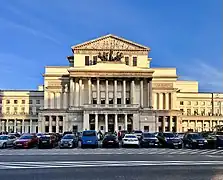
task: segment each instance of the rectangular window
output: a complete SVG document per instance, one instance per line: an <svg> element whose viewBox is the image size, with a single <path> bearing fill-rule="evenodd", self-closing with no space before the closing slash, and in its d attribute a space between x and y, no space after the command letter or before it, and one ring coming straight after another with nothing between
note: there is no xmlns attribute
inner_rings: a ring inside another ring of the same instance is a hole
<svg viewBox="0 0 223 180"><path fill-rule="evenodd" d="M113 104L113 99L109 99L109 104Z"/></svg>
<svg viewBox="0 0 223 180"><path fill-rule="evenodd" d="M32 104L32 100L29 100L29 104Z"/></svg>
<svg viewBox="0 0 223 180"><path fill-rule="evenodd" d="M18 104L18 100L14 100L14 104Z"/></svg>
<svg viewBox="0 0 223 180"><path fill-rule="evenodd" d="M105 104L105 99L101 99L101 104Z"/></svg>
<svg viewBox="0 0 223 180"><path fill-rule="evenodd" d="M129 57L125 57L125 64L128 65L129 65Z"/></svg>
<svg viewBox="0 0 223 180"><path fill-rule="evenodd" d="M25 107L22 107L21 109L21 113L24 114L25 114Z"/></svg>
<svg viewBox="0 0 223 180"><path fill-rule="evenodd" d="M184 105L184 102L182 101L180 101L180 105Z"/></svg>
<svg viewBox="0 0 223 180"><path fill-rule="evenodd" d="M93 56L93 65L96 65L97 63L97 56Z"/></svg>
<svg viewBox="0 0 223 180"><path fill-rule="evenodd" d="M7 107L6 109L6 113L9 114L10 112L10 107Z"/></svg>
<svg viewBox="0 0 223 180"><path fill-rule="evenodd" d="M6 104L10 104L10 100L6 100Z"/></svg>
<svg viewBox="0 0 223 180"><path fill-rule="evenodd" d="M117 104L121 104L121 98L117 98Z"/></svg>
<svg viewBox="0 0 223 180"><path fill-rule="evenodd" d="M40 104L40 100L36 100L36 104Z"/></svg>
<svg viewBox="0 0 223 180"><path fill-rule="evenodd" d="M137 66L137 57L133 57L133 66Z"/></svg>
<svg viewBox="0 0 223 180"><path fill-rule="evenodd" d="M2 104L2 99L0 99L0 104Z"/></svg>
<svg viewBox="0 0 223 180"><path fill-rule="evenodd" d="M90 64L89 56L85 56L85 66L89 66Z"/></svg>
<svg viewBox="0 0 223 180"><path fill-rule="evenodd" d="M149 132L149 126L144 126L144 132Z"/></svg>
<svg viewBox="0 0 223 180"><path fill-rule="evenodd" d="M17 107L14 107L14 114L17 114Z"/></svg>
<svg viewBox="0 0 223 180"><path fill-rule="evenodd" d="M25 104L25 100L22 100L22 104Z"/></svg>
<svg viewBox="0 0 223 180"><path fill-rule="evenodd" d="M2 107L0 107L0 114L2 114Z"/></svg>
<svg viewBox="0 0 223 180"><path fill-rule="evenodd" d="M198 109L194 109L194 115L198 115Z"/></svg>
<svg viewBox="0 0 223 180"><path fill-rule="evenodd" d="M94 98L93 100L93 104L97 104L97 99Z"/></svg>
<svg viewBox="0 0 223 180"><path fill-rule="evenodd" d="M191 115L191 109L187 109L187 115Z"/></svg>

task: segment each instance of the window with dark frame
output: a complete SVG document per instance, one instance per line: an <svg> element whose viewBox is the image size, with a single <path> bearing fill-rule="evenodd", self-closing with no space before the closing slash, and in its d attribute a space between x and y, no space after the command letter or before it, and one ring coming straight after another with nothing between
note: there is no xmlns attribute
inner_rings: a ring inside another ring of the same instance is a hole
<svg viewBox="0 0 223 180"><path fill-rule="evenodd" d="M137 66L137 57L133 57L133 66Z"/></svg>
<svg viewBox="0 0 223 180"><path fill-rule="evenodd" d="M129 65L129 57L125 57L125 64L128 65Z"/></svg>
<svg viewBox="0 0 223 180"><path fill-rule="evenodd" d="M85 66L89 66L90 64L90 60L89 56L85 56Z"/></svg>
<svg viewBox="0 0 223 180"><path fill-rule="evenodd" d="M97 63L97 56L93 56L93 65L96 65Z"/></svg>

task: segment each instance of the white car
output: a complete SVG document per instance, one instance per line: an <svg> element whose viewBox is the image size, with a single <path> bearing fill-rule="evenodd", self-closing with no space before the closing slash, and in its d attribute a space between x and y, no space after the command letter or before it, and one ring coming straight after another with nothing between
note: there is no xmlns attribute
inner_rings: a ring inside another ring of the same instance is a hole
<svg viewBox="0 0 223 180"><path fill-rule="evenodd" d="M122 140L122 146L124 147L127 146L131 146L129 145L134 146L135 146L139 147L140 145L140 143L138 137L134 134L125 134L124 138Z"/></svg>
<svg viewBox="0 0 223 180"><path fill-rule="evenodd" d="M12 135L0 135L0 148L6 148L12 146L13 146L13 142L16 140L16 136Z"/></svg>

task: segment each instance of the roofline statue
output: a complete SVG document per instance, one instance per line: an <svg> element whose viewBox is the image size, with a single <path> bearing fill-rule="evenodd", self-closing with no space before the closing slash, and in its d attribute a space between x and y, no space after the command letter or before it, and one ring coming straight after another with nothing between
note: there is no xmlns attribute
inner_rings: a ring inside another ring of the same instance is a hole
<svg viewBox="0 0 223 180"><path fill-rule="evenodd" d="M111 61L120 62L123 57L124 57L123 53L117 52L115 57L113 57L113 50L108 51L110 52L102 52L104 53L99 52L98 57L100 59L102 60L100 61Z"/></svg>

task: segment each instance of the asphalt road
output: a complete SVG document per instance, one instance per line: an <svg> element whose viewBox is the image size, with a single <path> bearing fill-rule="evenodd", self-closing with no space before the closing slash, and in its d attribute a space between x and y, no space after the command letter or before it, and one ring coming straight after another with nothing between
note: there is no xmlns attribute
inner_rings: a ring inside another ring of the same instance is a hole
<svg viewBox="0 0 223 180"><path fill-rule="evenodd" d="M78 180L140 180L193 180L223 180L223 156L220 154L210 154L214 151L195 151L197 150L186 151L182 154L169 154L173 150L165 149L120 149L125 153L119 154L117 149L102 150L100 149L86 149L62 150L58 149L48 150L34 150L0 150L0 180L25 180L69 180L73 179ZM149 154L150 150L154 154ZM188 153L192 151L195 153Z"/></svg>

